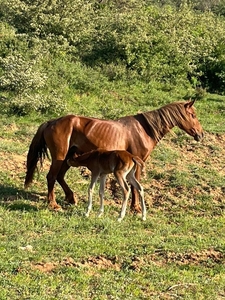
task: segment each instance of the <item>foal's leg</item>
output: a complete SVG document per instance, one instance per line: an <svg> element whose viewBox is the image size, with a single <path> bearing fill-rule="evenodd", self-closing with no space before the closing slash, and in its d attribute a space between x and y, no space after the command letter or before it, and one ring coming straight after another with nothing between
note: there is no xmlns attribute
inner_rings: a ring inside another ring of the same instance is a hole
<svg viewBox="0 0 225 300"><path fill-rule="evenodd" d="M104 195L105 183L107 175L108 174L101 174L100 179L99 198L100 196L100 207L98 217L101 217L104 212Z"/></svg>
<svg viewBox="0 0 225 300"><path fill-rule="evenodd" d="M116 172L115 175L116 178L123 191L124 198L123 200L122 207L120 215L118 219L118 222L121 222L123 219L125 215L127 206L128 198L129 200L130 189L126 181L126 174L123 172Z"/></svg>
<svg viewBox="0 0 225 300"><path fill-rule="evenodd" d="M134 188L136 188L139 193L140 199L141 199L142 215L142 220L145 221L146 219L146 208L144 198L144 192L143 188L140 184L135 177L134 170L130 170L132 171L127 175L127 179L131 184Z"/></svg>
<svg viewBox="0 0 225 300"><path fill-rule="evenodd" d="M74 193L73 192L66 183L64 178L66 173L70 167L67 163L67 159L63 161L61 168L58 174L57 179L58 182L61 186L65 194L65 201L66 201L71 204L75 204L76 205L78 201L77 200Z"/></svg>
<svg viewBox="0 0 225 300"><path fill-rule="evenodd" d="M132 186L131 187L131 191L132 195L131 206L130 205L131 210L137 213L141 212L141 209L139 201L139 193L137 189ZM140 181L141 170L140 166L136 165L136 172L135 176L138 181Z"/></svg>
<svg viewBox="0 0 225 300"><path fill-rule="evenodd" d="M95 185L99 175L99 173L96 173L96 174L92 172L91 178L91 182L88 189L88 206L87 211L85 215L87 217L89 217L90 212L92 209L92 198L94 190Z"/></svg>

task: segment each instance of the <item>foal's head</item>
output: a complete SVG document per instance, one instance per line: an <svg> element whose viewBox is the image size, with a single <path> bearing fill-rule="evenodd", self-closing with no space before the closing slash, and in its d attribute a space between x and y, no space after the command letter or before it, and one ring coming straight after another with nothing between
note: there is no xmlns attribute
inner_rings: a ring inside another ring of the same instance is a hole
<svg viewBox="0 0 225 300"><path fill-rule="evenodd" d="M91 151L86 153L84 153L81 155L77 155L76 153L71 156L67 159L67 163L71 168L71 166L74 167L87 166L90 162L91 161L96 158L97 155L98 157L98 152L94 150Z"/></svg>
<svg viewBox="0 0 225 300"><path fill-rule="evenodd" d="M67 159L67 164L71 167L77 167L82 166L82 162L81 164L78 158L79 156L78 157L75 153L74 155L69 157L69 159Z"/></svg>

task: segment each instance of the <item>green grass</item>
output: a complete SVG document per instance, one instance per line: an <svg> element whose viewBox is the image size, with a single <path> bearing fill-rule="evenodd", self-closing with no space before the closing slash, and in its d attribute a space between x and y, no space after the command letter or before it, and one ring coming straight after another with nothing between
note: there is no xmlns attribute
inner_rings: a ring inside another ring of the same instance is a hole
<svg viewBox="0 0 225 300"><path fill-rule="evenodd" d="M98 204L98 194L97 187L94 196L94 207L89 219L84 217L89 179L81 176L79 169L74 168L69 171L66 178L69 184L77 194L80 202L74 207L64 205L64 196L60 187L56 186L57 201L65 207L61 213L48 210L45 198L47 188L46 177L49 161L45 161L44 168L35 179L33 185L27 190L23 189L26 154L30 142L39 124L49 118L48 116L14 117L2 116L0 123L3 129L0 134L1 151L0 194L0 299L32 299L36 300L69 299L83 300L88 299L104 300L113 299L197 299L223 299L225 295L225 276L224 265L225 261L224 200L224 131L224 98L211 94L209 99L202 100L196 103L197 110L206 133L204 140L199 144L179 130L175 130L176 135L168 135L154 150L146 166L147 175L142 180L148 212L146 222L142 222L140 215L134 215L128 210L122 223L116 222L121 206L117 197L120 193L113 195L110 189L106 191L107 202L105 206L105 215L101 218L97 218ZM123 115L130 114L141 109L136 103L131 109L130 105L118 107ZM103 117L110 115L114 117L115 111L106 111L98 109L96 115ZM143 107L150 109L150 105L143 100ZM90 111L95 113L93 104ZM107 107L112 107L111 101Z"/></svg>
<svg viewBox="0 0 225 300"><path fill-rule="evenodd" d="M168 215L156 210L150 210L148 220L144 223L137 217L128 214L122 224L117 223L115 211L107 211L103 219L98 219L94 215L87 219L82 216L83 207L69 209L62 213L56 213L42 208L36 209L34 204L27 207L27 203L22 201L17 207L8 205L1 207L1 286L0 297L19 299L79 299L139 299L154 299L175 294L186 299L198 299L204 295L205 299L215 299L224 288L225 279L223 267L224 239L223 217L205 218L204 216L197 218L191 214L178 211ZM212 250L217 254L222 255L217 260L212 256L205 256L201 253ZM32 251L21 249L28 245L32 245ZM191 252L193 259L184 259ZM49 266L49 271L44 270Z"/></svg>

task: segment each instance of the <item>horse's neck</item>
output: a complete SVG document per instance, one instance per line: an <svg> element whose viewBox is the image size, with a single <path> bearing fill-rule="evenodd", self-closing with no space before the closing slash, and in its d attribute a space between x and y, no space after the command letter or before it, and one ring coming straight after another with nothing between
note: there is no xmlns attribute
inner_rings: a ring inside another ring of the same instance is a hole
<svg viewBox="0 0 225 300"><path fill-rule="evenodd" d="M175 126L173 122L166 122L165 119L160 116L159 110L153 110L155 111L151 111L143 113L142 114L146 121L148 125L148 128L149 136L155 140L157 144L171 129Z"/></svg>

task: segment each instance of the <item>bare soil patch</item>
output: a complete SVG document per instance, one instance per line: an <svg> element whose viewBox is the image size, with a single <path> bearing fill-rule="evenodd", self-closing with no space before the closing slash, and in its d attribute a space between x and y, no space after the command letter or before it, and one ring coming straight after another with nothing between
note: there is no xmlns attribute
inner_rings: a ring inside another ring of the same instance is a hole
<svg viewBox="0 0 225 300"><path fill-rule="evenodd" d="M66 267L83 268L96 270L113 269L119 271L121 266L117 263L116 258L112 258L112 259L102 256L92 256L80 262L76 262L72 257L65 258L60 262L42 262L34 264L32 264L32 268L35 269L39 270L41 272L46 273L54 271L57 268L62 267Z"/></svg>
<svg viewBox="0 0 225 300"><path fill-rule="evenodd" d="M198 265L211 266L216 264L220 264L225 262L225 257L224 253L219 250L213 249L206 249L198 252L178 253L172 252L156 251L154 254L150 255L148 259L158 265L172 264L173 263L179 265Z"/></svg>

